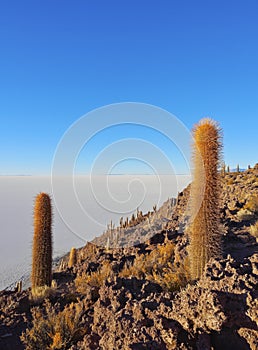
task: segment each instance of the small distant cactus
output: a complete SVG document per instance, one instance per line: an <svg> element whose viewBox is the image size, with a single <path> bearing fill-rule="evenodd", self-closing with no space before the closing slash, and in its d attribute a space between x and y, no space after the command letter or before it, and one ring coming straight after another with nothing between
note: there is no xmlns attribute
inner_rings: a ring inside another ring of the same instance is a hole
<svg viewBox="0 0 258 350"><path fill-rule="evenodd" d="M143 212L140 210L137 215L137 218L141 220L143 217Z"/></svg>
<svg viewBox="0 0 258 350"><path fill-rule="evenodd" d="M35 199L34 212L34 233L33 242L32 261L31 284L32 288L32 292L38 288L48 286L46 287L51 287L52 273L52 215L51 200L48 194L44 193L39 193Z"/></svg>
<svg viewBox="0 0 258 350"><path fill-rule="evenodd" d="M224 176L225 176L226 170L226 165L224 162L221 168L221 175Z"/></svg>
<svg viewBox="0 0 258 350"><path fill-rule="evenodd" d="M108 236L105 248L107 252L109 251L110 247L110 240Z"/></svg>
<svg viewBox="0 0 258 350"><path fill-rule="evenodd" d="M76 248L72 247L70 251L69 259L68 264L68 266L69 268L74 266L76 264L77 260L77 252Z"/></svg>
<svg viewBox="0 0 258 350"><path fill-rule="evenodd" d="M111 234L114 229L115 227L115 223L114 225L111 219L110 226L110 232Z"/></svg>
<svg viewBox="0 0 258 350"><path fill-rule="evenodd" d="M15 291L18 293L22 292L22 280L21 280L17 282L16 286Z"/></svg>
<svg viewBox="0 0 258 350"><path fill-rule="evenodd" d="M211 257L219 257L221 254L221 235L219 229L219 178L218 167L220 159L221 149L221 133L217 123L210 119L205 118L198 123L193 130L194 138L193 152L194 168L194 177L191 190L191 202L192 220L189 229L190 244L189 248L190 268L191 279L194 280L199 278L203 271L205 265Z"/></svg>
<svg viewBox="0 0 258 350"><path fill-rule="evenodd" d="M123 217L121 217L120 220L120 228L123 228Z"/></svg>

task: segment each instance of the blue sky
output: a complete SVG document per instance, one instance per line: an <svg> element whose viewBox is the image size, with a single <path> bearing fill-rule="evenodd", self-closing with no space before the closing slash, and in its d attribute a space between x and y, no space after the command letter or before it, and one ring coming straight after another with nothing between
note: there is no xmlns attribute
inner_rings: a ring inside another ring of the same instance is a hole
<svg viewBox="0 0 258 350"><path fill-rule="evenodd" d="M72 123L90 110L112 103L131 101L153 104L173 113L190 129L202 117L209 116L219 122L224 132L224 160L233 167L238 163L243 167L258 162L256 151L258 147L257 129L258 125L258 2L254 0L240 1L142 0L93 1L83 0L69 1L65 0L23 1L3 0L0 5L0 103L1 133L0 137L1 157L0 174L49 174L53 156L59 140ZM170 157L170 145L155 133L153 141ZM114 141L129 135L115 127L110 140ZM122 171L139 171L139 164L130 160L127 167L121 166ZM153 132L146 129L140 135L149 140ZM97 153L100 147L97 141L92 146L92 154ZM88 170L92 162L88 158L84 171Z"/></svg>

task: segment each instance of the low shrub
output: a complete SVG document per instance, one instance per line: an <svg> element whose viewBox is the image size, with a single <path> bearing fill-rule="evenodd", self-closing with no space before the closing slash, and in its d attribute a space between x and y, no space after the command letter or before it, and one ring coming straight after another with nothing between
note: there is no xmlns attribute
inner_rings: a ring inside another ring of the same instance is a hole
<svg viewBox="0 0 258 350"><path fill-rule="evenodd" d="M26 350L40 350L44 349L48 350L67 349L74 343L82 339L85 333L85 329L81 325L81 319L84 312L84 306L82 302L76 303L72 303L66 307L61 311L57 309L57 307L52 306L50 302L46 301L43 309L35 306L32 310L32 327L23 332L21 338Z"/></svg>
<svg viewBox="0 0 258 350"><path fill-rule="evenodd" d="M177 290L181 287L186 285L189 278L189 268L187 262L188 261L182 262L179 266L171 264L174 258L174 250L175 246L171 241L166 244L162 245L158 245L157 248L150 252L150 254L143 254L136 256L134 262L129 264L125 265L121 272L119 273L120 277L124 277L126 278L130 277L145 278L161 285L163 289L171 291Z"/></svg>
<svg viewBox="0 0 258 350"><path fill-rule="evenodd" d="M235 182L234 178L228 178L226 181L227 185L233 185Z"/></svg>
<svg viewBox="0 0 258 350"><path fill-rule="evenodd" d="M249 231L250 229L250 234L257 239L258 239L258 221L253 225L251 225Z"/></svg>
<svg viewBox="0 0 258 350"><path fill-rule="evenodd" d="M113 276L113 271L111 265L107 260L103 264L97 271L89 273L84 273L79 276L76 277L75 281L75 285L78 292L83 294L86 290L87 291L89 286L92 287L101 287L108 278Z"/></svg>
<svg viewBox="0 0 258 350"><path fill-rule="evenodd" d="M158 245L156 249L152 250L149 254L143 254L137 255L133 263L126 264L120 273L120 277L125 277L125 278L133 276L139 278L143 278L152 273L153 269L160 269L167 265L168 262L173 258L175 245L171 242L164 245Z"/></svg>
<svg viewBox="0 0 258 350"><path fill-rule="evenodd" d="M39 303L43 302L44 299L52 297L55 294L56 290L55 288L51 286L51 287L46 286L42 286L40 287L36 287L32 288L31 293L31 299L32 303Z"/></svg>
<svg viewBox="0 0 258 350"><path fill-rule="evenodd" d="M245 209L253 213L257 214L258 212L258 195L255 194L248 198L248 200L247 200L245 205L244 208Z"/></svg>
<svg viewBox="0 0 258 350"><path fill-rule="evenodd" d="M163 289L170 291L176 291L180 289L181 287L185 287L190 279L189 268L189 261L190 260L186 259L178 266L173 265L171 262L168 262L168 265L162 269L157 271L153 270L152 274L153 278L152 280L157 283L160 284Z"/></svg>
<svg viewBox="0 0 258 350"><path fill-rule="evenodd" d="M241 209L237 212L237 216L240 221L245 220L252 220L254 217L254 213L247 209L241 208L243 209Z"/></svg>

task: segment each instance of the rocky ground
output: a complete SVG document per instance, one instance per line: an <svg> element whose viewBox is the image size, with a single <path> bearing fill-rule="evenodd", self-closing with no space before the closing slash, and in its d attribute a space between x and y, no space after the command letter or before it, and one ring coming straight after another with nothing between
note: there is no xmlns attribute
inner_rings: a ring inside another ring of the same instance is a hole
<svg viewBox="0 0 258 350"><path fill-rule="evenodd" d="M222 175L221 230L223 237L224 257L220 260L211 260L199 281L193 284L186 284L188 238L184 231L188 221L188 204L190 186L178 195L177 199L169 199L159 210L155 208L147 214L137 213L129 220L123 219L119 228L110 226L106 233L77 251L76 260L70 265L68 255L63 258L53 275L54 282L53 287L49 292L49 301L31 299L29 289L21 292L9 291L0 291L0 350L13 349L98 349L102 350L125 349L242 349L257 350L258 324L257 280L258 274L258 228L256 224L258 217L258 164L252 169L242 172ZM27 333L21 342L20 336L27 328Z"/></svg>

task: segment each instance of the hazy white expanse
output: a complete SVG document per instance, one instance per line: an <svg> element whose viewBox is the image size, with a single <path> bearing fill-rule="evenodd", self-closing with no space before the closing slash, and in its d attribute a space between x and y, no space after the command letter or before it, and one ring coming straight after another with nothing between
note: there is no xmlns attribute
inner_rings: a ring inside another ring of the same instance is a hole
<svg viewBox="0 0 258 350"><path fill-rule="evenodd" d="M159 207L169 197L175 197L190 181L190 176L185 175L175 176L163 175L159 176L149 175L113 175L111 176L95 176L91 178L87 176L78 176L73 181L66 177L55 178L52 190L50 177L12 176L0 176L0 183L0 228L1 246L0 257L0 289L4 288L30 270L31 258L31 249L33 233L33 204L35 196L40 192L46 192L52 195L54 218L53 233L54 257L65 253L73 246L79 247L84 245L86 241L92 239L103 232L111 219L117 224L121 216L127 217L138 208L144 212L150 210L155 203Z"/></svg>

